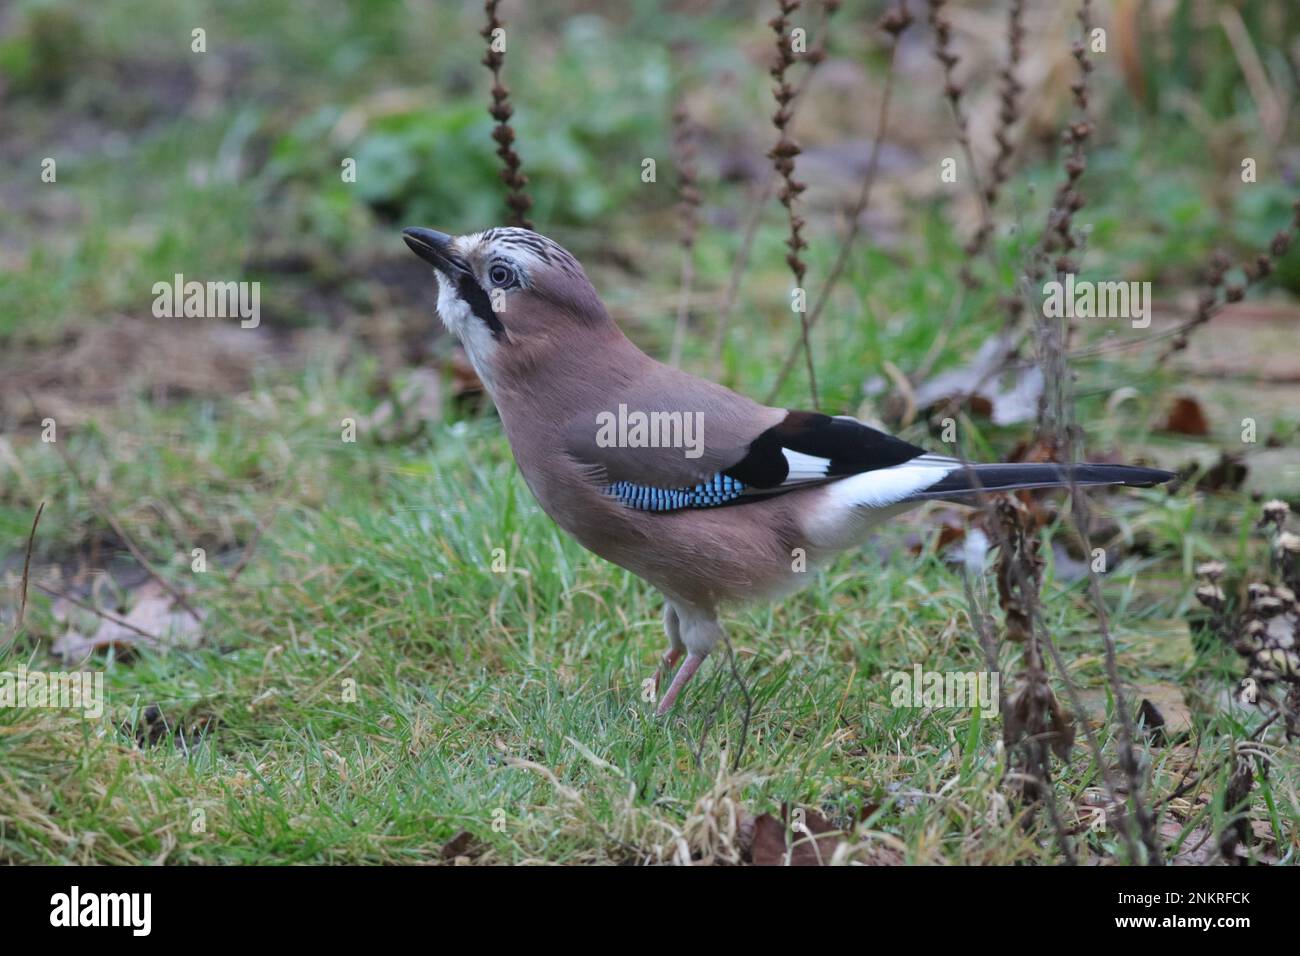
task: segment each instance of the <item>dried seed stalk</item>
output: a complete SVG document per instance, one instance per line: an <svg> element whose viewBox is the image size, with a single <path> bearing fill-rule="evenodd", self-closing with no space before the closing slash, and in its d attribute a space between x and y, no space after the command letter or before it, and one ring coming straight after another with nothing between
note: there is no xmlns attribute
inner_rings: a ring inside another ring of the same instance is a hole
<svg viewBox="0 0 1300 956"><path fill-rule="evenodd" d="M934 35L934 55L942 66L944 78L943 93L950 106L957 133L957 139L967 165L980 208L980 222L975 234L965 248L968 257L962 266L960 277L966 289L975 289L980 285L971 268L971 260L985 245L993 229L992 211L987 192L981 185L981 180L970 143L969 122L962 100L965 90L956 77L955 69L960 59L954 52L952 46L952 24L943 11L947 0L928 0L928 21Z"/></svg>
<svg viewBox="0 0 1300 956"><path fill-rule="evenodd" d="M491 92L492 100L489 113L497 122L491 137L497 144L497 154L502 162L501 178L509 190L506 201L509 212L507 220L509 225L533 229L533 224L526 214L533 204L525 189L529 180L521 168L521 159L513 147L516 139L515 131L509 122L514 110L509 101L509 91L500 78L505 52L504 22L497 15L499 0L485 0L486 26L480 33L487 41L487 50L482 63L491 70L493 81Z"/></svg>
<svg viewBox="0 0 1300 956"><path fill-rule="evenodd" d="M862 218L868 206L879 165L882 144L886 136L894 79L894 70L900 34L913 22L905 0L897 0L896 5L883 16L878 26L891 36L885 82L878 116L875 136L857 200L849 212L848 232L840 244L838 254L808 318L807 326L810 331L820 318L845 267L861 228ZM798 358L799 348L789 351L766 398L767 403L773 402Z"/></svg>
<svg viewBox="0 0 1300 956"><path fill-rule="evenodd" d="M1081 243L1073 228L1073 216L1087 203L1077 184L1087 167L1086 146L1093 129L1088 117L1089 97L1088 79L1095 66L1088 57L1086 43L1091 31L1091 0L1083 0L1077 16L1081 27L1081 37L1072 44L1071 52L1078 66L1079 74L1070 86L1076 115L1062 135L1062 140L1070 147L1062 166L1067 178L1058 188L1048 214L1047 228L1042 236L1031 272L1032 279L1041 280L1046 272L1046 262L1055 254L1052 265L1059 278L1076 270L1078 265L1069 255Z"/></svg>
<svg viewBox="0 0 1300 956"><path fill-rule="evenodd" d="M1195 315L1173 331L1172 340L1156 361L1160 365L1175 353L1186 348L1191 332L1210 321L1225 304L1243 300L1247 288L1271 274L1278 260L1287 253L1300 227L1300 200L1293 203L1293 217L1291 223L1273 236L1268 249L1257 253L1253 259L1242 266L1243 282L1228 282L1225 278L1231 263L1225 252L1215 251L1207 268L1205 285L1199 295Z"/></svg>
<svg viewBox="0 0 1300 956"><path fill-rule="evenodd" d="M808 245L802 234L806 221L795 211L795 202L807 186L794 178L795 160L801 150L789 132L793 116L791 104L797 94L787 77L787 71L796 61L789 17L802 6L802 0L779 0L779 14L768 22L776 37L777 57L770 70L775 83L773 94L777 104L772 120L778 134L777 142L769 152L774 168L783 181L777 196L787 212L789 229L787 261L798 289L803 290L806 263L800 254ZM811 349L807 308L799 309L802 350L805 356L811 403L814 410L819 408L815 370Z"/></svg>
<svg viewBox="0 0 1300 956"><path fill-rule="evenodd" d="M740 247L734 260L719 315L713 346L714 378L722 375L722 355L731 316L736 302L742 276L747 266L764 209L772 193L776 176L775 170L770 170L753 202L751 212L746 224ZM825 58L829 34L828 25L831 15L839 6L838 0L823 3L816 46L806 57L808 68L801 78L789 107L792 124L799 105L817 67Z"/></svg>

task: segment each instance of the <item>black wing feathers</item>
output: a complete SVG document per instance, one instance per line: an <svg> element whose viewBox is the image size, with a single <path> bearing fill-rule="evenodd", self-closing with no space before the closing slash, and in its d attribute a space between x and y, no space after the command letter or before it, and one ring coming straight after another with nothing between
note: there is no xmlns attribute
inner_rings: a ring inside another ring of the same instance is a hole
<svg viewBox="0 0 1300 956"><path fill-rule="evenodd" d="M923 449L853 420L808 412L790 412L782 422L760 434L751 444L745 457L722 473L755 488L775 488L789 476L789 463L782 449L827 460L826 477L839 477L892 466L906 462L924 453Z"/></svg>
<svg viewBox="0 0 1300 956"><path fill-rule="evenodd" d="M997 463L958 467L915 497L920 498L968 497L981 492L995 492L1033 488L1104 485L1123 485L1133 487L1152 487L1170 480L1175 474L1162 470L1138 466L1079 463L1071 466L1051 463Z"/></svg>

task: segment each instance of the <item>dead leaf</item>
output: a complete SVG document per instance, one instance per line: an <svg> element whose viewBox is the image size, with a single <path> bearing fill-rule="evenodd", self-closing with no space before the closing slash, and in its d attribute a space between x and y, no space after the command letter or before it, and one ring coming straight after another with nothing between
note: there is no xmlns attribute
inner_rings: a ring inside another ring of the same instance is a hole
<svg viewBox="0 0 1300 956"><path fill-rule="evenodd" d="M475 837L468 831L463 830L458 833L441 848L441 856L444 861L459 863L461 859L470 860L475 854Z"/></svg>
<svg viewBox="0 0 1300 956"><path fill-rule="evenodd" d="M751 861L756 866L815 866L828 865L842 839L842 832L816 811L808 808L795 808L794 822L790 829L790 847L786 844L787 828L785 820L790 818L788 805L782 804L782 820L766 812L754 819Z"/></svg>
<svg viewBox="0 0 1300 956"><path fill-rule="evenodd" d="M952 402L968 402L975 413L986 415L998 426L1010 425L1036 418L1044 384L1043 371L1036 365L1028 365L1011 362L1015 355L1014 343L1010 337L987 339L968 364L942 373L915 389L913 401L917 407L924 409L941 408Z"/></svg>
<svg viewBox="0 0 1300 956"><path fill-rule="evenodd" d="M1207 827L1198 825L1189 832L1169 861L1173 865L1205 866L1217 862L1216 845L1213 835ZM1158 828L1161 843L1166 847L1170 847L1182 834L1185 824L1171 817L1167 817L1160 824Z"/></svg>
<svg viewBox="0 0 1300 956"><path fill-rule="evenodd" d="M66 660L82 660L96 650L112 647L119 648L142 646L157 648L177 646L191 648L197 646L201 638L202 624L184 609L175 607L171 596L166 593L158 582L150 579L132 592L132 605L128 613L114 616L153 637L147 637L117 621L100 617L98 626L90 635L71 628L54 642L50 652Z"/></svg>
<svg viewBox="0 0 1300 956"><path fill-rule="evenodd" d="M919 555L925 551L927 543L931 543L935 554L942 554L949 546L964 540L967 534L969 515L966 511L949 507L938 507L925 512L920 522L923 528L932 528L937 530L937 535L919 535L907 542L908 550L914 555Z"/></svg>
<svg viewBox="0 0 1300 956"><path fill-rule="evenodd" d="M1185 701L1181 687L1169 684L1138 685L1134 695L1140 699L1138 719L1151 732L1160 731L1152 735L1158 740L1165 740L1180 736L1191 730L1192 724L1191 712Z"/></svg>
<svg viewBox="0 0 1300 956"><path fill-rule="evenodd" d="M1179 396L1174 399L1161 430L1173 433L1194 436L1207 436L1210 432L1209 423L1201 404L1197 399L1187 396Z"/></svg>
<svg viewBox="0 0 1300 956"><path fill-rule="evenodd" d="M1072 716L1064 710L1054 692L1045 679L1030 680L1021 678L1006 700L1004 738L1009 744L1017 744L1029 739L1045 741L1060 761L1068 762L1075 741L1076 729Z"/></svg>

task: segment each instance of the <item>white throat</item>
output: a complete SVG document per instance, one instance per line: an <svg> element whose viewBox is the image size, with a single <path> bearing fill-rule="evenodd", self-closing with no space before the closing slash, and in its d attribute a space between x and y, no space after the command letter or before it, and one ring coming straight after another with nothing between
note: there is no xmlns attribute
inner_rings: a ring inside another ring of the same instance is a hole
<svg viewBox="0 0 1300 956"><path fill-rule="evenodd" d="M485 323L475 316L469 306L459 295L454 285L444 277L440 271L435 271L438 287L437 310L446 328L459 339L480 379L491 397L495 399L492 369L492 358L498 345Z"/></svg>

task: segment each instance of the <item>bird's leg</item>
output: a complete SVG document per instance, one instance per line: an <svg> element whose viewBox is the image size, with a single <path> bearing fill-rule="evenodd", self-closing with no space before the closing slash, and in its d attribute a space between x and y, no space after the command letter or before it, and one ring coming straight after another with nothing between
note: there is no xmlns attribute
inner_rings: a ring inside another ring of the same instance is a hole
<svg viewBox="0 0 1300 956"><path fill-rule="evenodd" d="M672 604L666 601L664 607L663 619L665 633L669 641L669 647L662 656L660 664L656 671L655 678L655 689L656 695L661 687L664 674L670 672L686 650L680 635L680 619Z"/></svg>
<svg viewBox="0 0 1300 956"><path fill-rule="evenodd" d="M664 674L672 670L685 651L683 647L672 647L662 655L659 666L656 670L655 681L655 685L656 693L660 689Z"/></svg>
<svg viewBox="0 0 1300 956"><path fill-rule="evenodd" d="M704 660L705 656L692 653L688 653L684 662L678 670L671 684L661 700L655 712L656 717L664 716L672 706L681 690L692 678Z"/></svg>
<svg viewBox="0 0 1300 956"><path fill-rule="evenodd" d="M713 609L704 611L678 605L675 609L680 633L680 644L684 646L687 652L685 659L656 709L656 716L663 716L674 704L680 692L693 677L713 647L722 638L722 630ZM669 654L676 650L678 657L681 652L675 644Z"/></svg>

